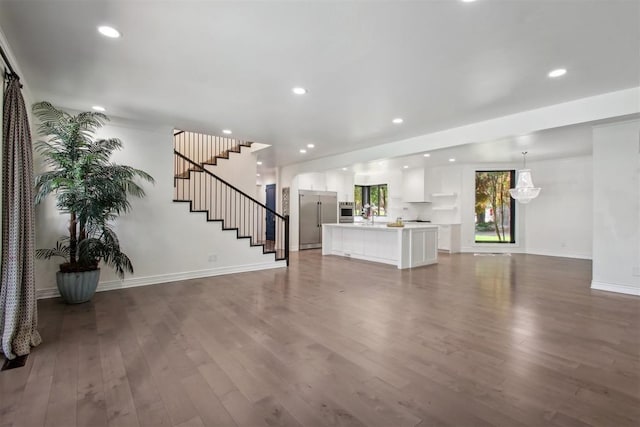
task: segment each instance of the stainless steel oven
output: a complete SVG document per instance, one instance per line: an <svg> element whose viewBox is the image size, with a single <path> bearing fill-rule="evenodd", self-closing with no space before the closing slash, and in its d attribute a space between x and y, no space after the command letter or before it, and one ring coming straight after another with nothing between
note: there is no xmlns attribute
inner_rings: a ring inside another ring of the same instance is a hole
<svg viewBox="0 0 640 427"><path fill-rule="evenodd" d="M354 202L339 202L339 223L354 223L354 208L355 210Z"/></svg>

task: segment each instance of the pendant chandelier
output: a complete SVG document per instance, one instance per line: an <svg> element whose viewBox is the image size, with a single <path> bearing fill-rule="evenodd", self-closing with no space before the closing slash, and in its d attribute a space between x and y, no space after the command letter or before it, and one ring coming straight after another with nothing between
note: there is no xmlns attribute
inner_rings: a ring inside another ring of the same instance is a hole
<svg viewBox="0 0 640 427"><path fill-rule="evenodd" d="M542 188L536 188L533 183L530 169L526 169L526 156L527 152L522 152L523 156L524 168L517 171L517 183L515 188L509 190L511 197L518 201L519 203L526 204L538 196Z"/></svg>

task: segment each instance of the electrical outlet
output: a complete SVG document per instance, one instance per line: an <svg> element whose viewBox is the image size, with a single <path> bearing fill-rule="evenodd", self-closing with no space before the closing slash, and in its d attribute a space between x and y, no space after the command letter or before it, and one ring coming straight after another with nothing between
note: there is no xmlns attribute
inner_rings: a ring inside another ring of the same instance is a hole
<svg viewBox="0 0 640 427"><path fill-rule="evenodd" d="M640 266L637 266L632 268L632 276L640 276Z"/></svg>
<svg viewBox="0 0 640 427"><path fill-rule="evenodd" d="M217 255L215 254L209 254L208 261L211 262L216 262L217 260Z"/></svg>

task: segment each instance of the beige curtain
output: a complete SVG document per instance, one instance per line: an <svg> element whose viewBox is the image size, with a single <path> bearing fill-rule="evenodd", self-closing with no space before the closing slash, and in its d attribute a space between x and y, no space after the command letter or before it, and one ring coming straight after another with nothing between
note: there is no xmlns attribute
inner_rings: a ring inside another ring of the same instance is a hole
<svg viewBox="0 0 640 427"><path fill-rule="evenodd" d="M3 108L2 218L2 246L0 302L0 318L1 350L7 360L28 354L32 346L38 345L41 341L37 328L37 306L34 271L34 255L35 241L34 226L33 165L31 137L27 114L19 80L10 77L5 94Z"/></svg>

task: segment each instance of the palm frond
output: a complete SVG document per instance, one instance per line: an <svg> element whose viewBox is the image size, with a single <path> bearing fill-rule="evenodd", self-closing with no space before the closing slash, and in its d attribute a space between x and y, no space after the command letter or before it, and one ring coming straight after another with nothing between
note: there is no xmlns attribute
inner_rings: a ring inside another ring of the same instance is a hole
<svg viewBox="0 0 640 427"><path fill-rule="evenodd" d="M95 138L96 132L110 119L100 112L82 112L73 116L45 101L33 105L33 112L40 122L39 131L44 139L36 141L35 147L48 170L37 177L35 184L36 192L35 201L40 204L49 194L55 194L57 207L61 212L72 214L75 222L71 223L73 232L64 241L64 245L51 249L38 249L40 257L65 256L72 261L91 266L102 260L123 276L125 272L134 272L130 259L121 251L118 237L110 226L117 216L130 210L131 205L127 197L144 197L145 193L139 182L155 183L153 178L144 171L128 166L111 163L110 159L113 152L122 148L122 142L117 138Z"/></svg>
<svg viewBox="0 0 640 427"><path fill-rule="evenodd" d="M56 244L55 248L36 249L35 254L37 258L42 259L49 259L53 257L59 257L63 258L67 262L69 261L69 257L70 249L68 245L64 245L59 240Z"/></svg>

